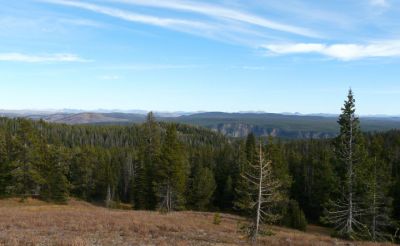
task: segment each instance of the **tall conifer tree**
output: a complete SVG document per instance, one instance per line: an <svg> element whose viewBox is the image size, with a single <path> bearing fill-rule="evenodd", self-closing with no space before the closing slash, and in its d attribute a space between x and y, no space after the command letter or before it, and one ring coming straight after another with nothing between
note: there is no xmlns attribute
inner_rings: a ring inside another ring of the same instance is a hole
<svg viewBox="0 0 400 246"><path fill-rule="evenodd" d="M365 171L365 180L367 188L366 199L367 216L364 220L364 222L368 227L370 239L374 241L385 241L392 238L389 232L389 228L393 227L393 221L390 217L392 210L392 199L389 195L390 187L392 185L391 172L389 165L382 159L384 158L383 151L384 146L383 139L375 137L370 144L370 157L368 163L368 167Z"/></svg>
<svg viewBox="0 0 400 246"><path fill-rule="evenodd" d="M355 100L351 89L350 89L346 100L342 109L342 113L339 117L340 133L336 140L336 147L335 152L340 164L339 171L341 175L341 193L338 201L333 202L328 213L328 219L330 223L334 224L336 230L339 235L347 238L354 239L363 235L367 229L362 218L366 212L363 205L363 201L365 192L365 184L363 178L364 171L366 167L366 154L363 142L363 137L360 129L359 120L355 113Z"/></svg>
<svg viewBox="0 0 400 246"><path fill-rule="evenodd" d="M157 168L158 177L157 184L159 195L161 199L161 208L165 208L167 212L168 212L174 209L182 209L185 203L184 194L186 189L187 175L187 164L183 150L183 147L178 138L175 125L170 125L167 129L165 140L162 149L162 157L160 165Z"/></svg>
<svg viewBox="0 0 400 246"><path fill-rule="evenodd" d="M161 147L160 132L160 128L158 123L157 123L153 113L149 112L147 116L147 120L143 125L143 130L142 153L142 162L138 169L138 175L136 185L136 191L137 191L135 196L136 200L135 207L142 209L155 209L157 205L157 197L155 173L157 168L160 164Z"/></svg>
<svg viewBox="0 0 400 246"><path fill-rule="evenodd" d="M10 181L10 168L8 158L7 148L6 137L5 133L0 129L0 197L6 195L6 188Z"/></svg>
<svg viewBox="0 0 400 246"><path fill-rule="evenodd" d="M44 199L54 201L60 203L64 203L68 200L69 190L69 183L66 175L68 172L68 168L69 164L68 159L68 154L64 148L53 146L49 146L46 152L46 163L45 178L45 183L42 190L41 195Z"/></svg>
<svg viewBox="0 0 400 246"><path fill-rule="evenodd" d="M213 172L209 168L200 166L195 169L194 173L194 177L192 183L191 192L189 195L191 199L191 203L194 208L198 210L203 210L207 208L211 201L212 196L216 188L216 184Z"/></svg>
<svg viewBox="0 0 400 246"><path fill-rule="evenodd" d="M24 198L33 195L40 195L40 190L41 186L44 182L44 178L42 176L38 167L41 162L41 157L38 145L38 137L35 133L32 122L20 118L19 123L15 139L13 137L12 150L12 158L11 169L12 183L8 185L8 189L13 194L22 196Z"/></svg>
<svg viewBox="0 0 400 246"><path fill-rule="evenodd" d="M257 159L257 155L256 142L254 134L250 133L247 137L244 148L244 150L239 152L239 174L237 184L235 191L235 198L234 205L235 209L245 214L249 213L248 207L249 207L252 201L252 195L250 191L249 184L243 177L249 170L250 164L255 162ZM239 146L242 147L244 146Z"/></svg>

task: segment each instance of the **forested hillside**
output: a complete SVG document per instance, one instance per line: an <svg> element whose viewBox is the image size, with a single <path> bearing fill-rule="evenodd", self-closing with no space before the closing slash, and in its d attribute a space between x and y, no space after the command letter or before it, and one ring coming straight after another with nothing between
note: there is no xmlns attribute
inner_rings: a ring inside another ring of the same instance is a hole
<svg viewBox="0 0 400 246"><path fill-rule="evenodd" d="M231 137L246 137L250 132L258 136L271 136L286 139L304 139L315 138L319 139L336 137L339 132L339 128L337 122L337 117L331 115L327 116L299 115L291 115L267 113L236 113L208 112L172 118L160 119L170 121L205 127ZM400 117L362 117L361 127L363 131L385 131L393 129L400 129Z"/></svg>
<svg viewBox="0 0 400 246"><path fill-rule="evenodd" d="M257 140L251 133L246 139L228 139L219 134L200 128L156 122L150 113L145 124L128 126L73 126L48 123L23 119L10 119L2 118L0 122L0 192L1 196L35 196L45 200L64 202L71 195L88 201L105 202L109 206L116 206L120 202L132 204L135 209L156 209L164 207L164 203L168 201L167 209L174 210L188 209L201 210L218 210L246 214L235 205L240 198L241 172L244 166L253 159ZM323 223L324 211L330 202L341 196L340 178L343 170L334 152L335 140L303 140L282 143L279 139L270 139L263 143L263 150L268 158L272 160L274 175L280 180L285 198L280 212L284 216L277 222L292 227L305 228L293 220L303 211L308 221L314 223ZM384 226L385 236L394 235L396 228L395 221L400 219L400 131L391 131L383 133L364 134L364 141L367 152L365 157L375 166L380 187L381 197L385 198L382 209L382 216L387 216L392 221Z"/></svg>
<svg viewBox="0 0 400 246"><path fill-rule="evenodd" d="M266 137L271 136L283 139L307 139L311 138L323 139L335 137L339 132L339 127L337 123L337 116L331 115L293 115L266 113L229 113L219 112L189 113L187 112L182 115L177 115L165 113L154 113L156 120L162 122L173 122L181 124L186 124L194 126L200 126L220 133L228 137L245 137L250 133L260 136ZM96 125L122 125L126 126L136 123L141 123L145 122L146 118L145 114L131 113L112 113L90 112L81 112L77 113L65 112L56 113L46 112L24 111L16 113L4 112L0 110L0 114L10 118L21 117L55 123L63 123L71 125L85 124ZM364 131L387 131L393 129L400 129L400 117L381 116L383 117L366 116L361 118L361 129Z"/></svg>

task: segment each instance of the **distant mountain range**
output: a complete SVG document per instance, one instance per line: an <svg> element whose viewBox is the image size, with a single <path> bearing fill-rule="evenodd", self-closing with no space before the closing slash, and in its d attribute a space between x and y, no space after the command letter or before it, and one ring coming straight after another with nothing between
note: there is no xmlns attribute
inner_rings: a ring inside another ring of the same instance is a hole
<svg viewBox="0 0 400 246"><path fill-rule="evenodd" d="M0 109L0 116L4 116L8 117L13 116L17 117L19 116L23 117L29 115L43 115L64 114L68 114L91 113L118 113L131 114L146 115L150 111L142 110L130 110L108 109L85 110L77 109L53 109L33 110L29 109L15 110L10 110ZM201 111L196 112L176 111L171 112L165 111L156 111L155 114L156 115L164 117L175 117L184 115L188 115L196 113L201 113Z"/></svg>
<svg viewBox="0 0 400 246"><path fill-rule="evenodd" d="M160 121L183 123L208 128L231 137L243 137L252 132L259 136L273 136L290 139L317 138L327 138L335 136L338 132L337 115L325 114L302 115L297 113L293 114L286 113L280 114L271 113L253 112L228 113L220 112L155 112L156 118ZM98 110L94 112L86 112L78 110L43 110L39 111L27 110L0 110L0 116L7 117L23 117L37 120L42 119L49 122L72 124L109 124L123 125L135 123L141 123L145 121L147 111L135 110L120 112L110 112L107 110ZM384 131L392 129L400 129L400 116L380 116L365 116L361 117L361 126L364 131Z"/></svg>

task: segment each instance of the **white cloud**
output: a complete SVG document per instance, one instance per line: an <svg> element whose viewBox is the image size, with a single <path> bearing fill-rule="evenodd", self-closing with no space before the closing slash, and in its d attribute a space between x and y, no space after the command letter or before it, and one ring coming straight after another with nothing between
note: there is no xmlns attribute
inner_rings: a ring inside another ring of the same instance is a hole
<svg viewBox="0 0 400 246"><path fill-rule="evenodd" d="M370 4L374 6L377 6L384 7L388 6L388 4L387 0L370 0Z"/></svg>
<svg viewBox="0 0 400 246"><path fill-rule="evenodd" d="M204 23L200 22L181 19L167 18L162 18L154 16L139 14L129 11L125 11L120 9L107 7L89 3L71 1L67 0L41 0L44 2L62 5L74 7L84 9L98 13L110 16L128 21L135 22L152 25L164 27L181 27L204 28L211 28L210 26Z"/></svg>
<svg viewBox="0 0 400 246"><path fill-rule="evenodd" d="M267 31L272 30L304 36L314 37L319 35L308 29L284 24L276 22L254 15L249 14L244 12L210 4L196 3L187 1L183 2L171 1L172 0L159 1L147 0L149 1L136 0L132 1L118 0L108 0L103 2L125 3L153 8L167 8L166 15L162 17L142 14L119 7L110 7L113 5L100 5L91 3L72 0L36 0L42 2L78 8L109 16L127 21L157 26L227 43L244 45L253 47L257 47L268 40L272 43L272 40L280 40L278 32L272 33ZM174 12L169 10L182 11L196 14L179 18L174 18ZM86 22L81 23L86 25ZM203 17L198 15L204 15Z"/></svg>
<svg viewBox="0 0 400 246"><path fill-rule="evenodd" d="M119 2L132 4L153 7L165 8L184 11L188 12L192 12L208 16L215 18L220 18L237 21L257 26L279 31L310 37L319 37L320 35L313 31L308 29L296 26L284 24L279 22L274 21L255 15L250 14L245 12L222 7L214 5L184 1L164 0L163 1L157 0L113 0L113 2Z"/></svg>
<svg viewBox="0 0 400 246"><path fill-rule="evenodd" d="M72 54L67 54L63 53L47 55L33 55L17 53L0 53L0 61L15 62L39 63L52 62L88 62L88 60L83 59L76 55Z"/></svg>
<svg viewBox="0 0 400 246"><path fill-rule="evenodd" d="M400 56L400 40L392 40L390 41L385 41L377 42L366 44L333 44L329 45L317 43L306 43L284 44L269 44L261 46L263 48L269 51L270 54L276 54L280 55L291 54L301 54L314 53L341 60L346 61L361 59L365 58L384 57L395 57Z"/></svg>

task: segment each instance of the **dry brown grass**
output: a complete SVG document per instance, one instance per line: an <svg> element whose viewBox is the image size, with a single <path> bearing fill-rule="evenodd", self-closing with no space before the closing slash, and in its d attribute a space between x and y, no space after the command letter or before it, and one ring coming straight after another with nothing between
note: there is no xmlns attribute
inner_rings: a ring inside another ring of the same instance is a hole
<svg viewBox="0 0 400 246"><path fill-rule="evenodd" d="M243 224L243 219L239 217L221 213L221 224L217 225L213 224L214 213L178 212L165 215L156 212L138 211L112 210L94 206L84 202L71 200L68 205L54 205L31 199L24 203L20 203L17 199L0 200L0 245L74 245L78 246L89 245L248 245L242 233L238 231L238 222ZM350 243L337 240L318 232L318 227L313 228L313 233L306 233L278 227L271 227L275 235L261 238L260 245L353 245Z"/></svg>

